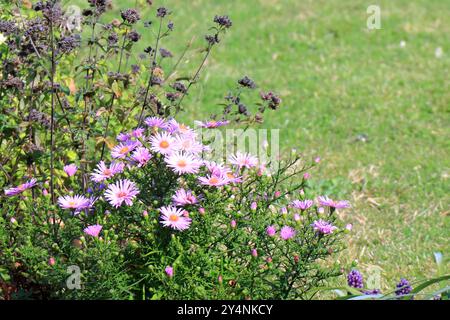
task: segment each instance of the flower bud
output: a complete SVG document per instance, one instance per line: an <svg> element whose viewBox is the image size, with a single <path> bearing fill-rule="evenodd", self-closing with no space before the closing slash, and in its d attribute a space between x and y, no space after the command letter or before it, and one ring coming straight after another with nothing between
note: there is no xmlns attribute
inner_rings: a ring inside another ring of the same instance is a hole
<svg viewBox="0 0 450 320"><path fill-rule="evenodd" d="M54 257L50 257L48 261L48 263L50 266L54 266L56 263L56 261Z"/></svg>

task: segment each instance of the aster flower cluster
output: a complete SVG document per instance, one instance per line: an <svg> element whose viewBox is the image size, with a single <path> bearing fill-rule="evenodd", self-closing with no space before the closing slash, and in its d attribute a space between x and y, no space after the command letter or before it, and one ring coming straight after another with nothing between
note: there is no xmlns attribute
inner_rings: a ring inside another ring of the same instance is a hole
<svg viewBox="0 0 450 320"><path fill-rule="evenodd" d="M36 252L49 252L52 256L45 259L45 266L51 268L65 263L76 264L67 248L75 247L81 254L76 256L98 261L97 270L88 270L88 278L98 279L97 274L105 275L134 269L127 277L111 277L112 281L124 281L147 273L150 280L145 285L165 287L183 280L183 268L179 265L207 265L214 280L224 286L224 294L240 297L245 281L257 273L269 285L261 286L252 297L300 298L303 288L335 274L335 270L319 269L315 262L341 248L335 245L346 229L342 228L333 212L350 206L346 201L336 201L324 196L316 199L308 192L296 195L308 185L304 170L299 164L299 156L288 159L279 173L281 177L288 169L299 168L279 180L273 177L264 159L242 150L212 159L216 150L201 141L203 131L218 133L220 129L232 123L261 122L264 108L277 109L282 101L273 93L262 94L255 113L243 95L258 86L246 75L235 83L236 91L226 97L227 105L223 114L195 122L192 128L172 118L192 85L197 81L202 64L192 78L173 79L160 64L160 60L175 56L157 41L146 49L139 59L150 59L150 63L128 64L132 46L143 36L136 31L141 15L136 9L121 10L121 17L103 25L99 18L112 2L105 0L87 0L89 7L83 11L83 24L92 27L92 37L82 44L81 37L65 26L65 15L57 1L42 1L35 3L33 17L21 23L0 20L0 29L10 50L4 62L6 72L0 86L11 91L11 102L17 101L17 89L26 94L31 91L34 99L23 99L32 103L42 101L42 106L33 103L26 116L29 123L21 133L30 147L24 148L28 163L17 171L43 174L20 184L5 188L3 207L11 209L6 220L1 219L0 223L10 223L13 231L18 225L33 222L39 230ZM208 40L205 61L221 35L234 24L228 16L216 16ZM91 51L73 75L66 74L63 68L73 60L64 57L86 43ZM30 70L35 67L37 58L47 60L56 70L39 71L39 77L33 80L22 78L19 66L26 64ZM170 14L166 7L156 9L156 23L161 24L163 30L159 40L173 29L173 22L162 20ZM203 288L219 293L206 274L191 269L194 279L201 279ZM35 160L44 154L43 150L50 150L51 163L45 167ZM121 60L114 70L107 69L105 59L116 56ZM50 145L43 145L42 150L34 145L42 141L40 134L50 132ZM140 74L150 77L142 88ZM136 124L126 123L127 117L136 119ZM174 287L160 296L181 290ZM149 257L153 266L141 263ZM130 283L118 283L115 287L127 287ZM34 214L23 214L24 207ZM139 86L132 92L128 88L133 85ZM290 292L281 292L293 284ZM153 23L146 21L146 27L153 27ZM108 267L101 266L108 259ZM217 261L224 261L219 269ZM46 73L55 71L54 77Z"/></svg>
<svg viewBox="0 0 450 320"><path fill-rule="evenodd" d="M188 175L195 175L199 185L217 188L227 185L241 182L239 171L256 167L258 163L257 157L239 152L229 158L230 167L226 165L209 161L202 159L202 152L208 148L200 142L195 131L186 125L179 123L174 119L167 120L156 117L150 117L144 120L147 128L139 127L128 133L121 133L117 136L118 144L111 149L112 162L108 164L104 161L100 161L90 175L92 182L107 184L104 197L115 209L124 206L132 206L140 191L136 183L127 179L120 179L113 183L116 176L124 173L125 169L142 168L154 159L161 159L168 170L177 176ZM191 220L183 215L188 211L177 209L180 207L199 204L200 198L196 197L191 191L180 188L172 197L174 206L161 207L161 224L180 231L188 228ZM81 195L60 197L59 202L62 209L72 209L78 212L84 209L92 208L93 201ZM64 166L64 170L70 178L77 172L77 167L73 164ZM204 128L215 128L226 123L200 123Z"/></svg>
<svg viewBox="0 0 450 320"><path fill-rule="evenodd" d="M212 147L200 141L200 130L212 131L228 123L211 120L196 122L197 126L192 128L171 118L151 117L145 118L143 126L116 134L116 145L110 147L110 153L89 172L84 173L79 163L66 163L62 168L65 185L71 188L58 190L57 204L60 209L52 221L60 220L65 215L65 224L72 224L71 219L79 222L80 243L75 239L76 247L93 246L112 242L117 233L119 248L126 243L129 249L135 247L143 249L146 244L135 240L145 236L153 247L145 248L163 255L155 260L160 272L167 281L179 281L182 272L171 253L173 249L172 245L183 246L190 252L186 259L197 259L198 243L202 243L211 253L211 262L222 257L224 250L234 253L226 258L240 270L244 264L252 275L273 265L281 265L289 282L297 281L293 276L307 264L314 263L315 259L333 253L335 240L347 230L338 225L336 217L330 209L330 215L325 215L319 210L325 208L342 209L348 207L347 202L335 201L323 195L314 200L304 189L306 180L300 178L300 185L295 185L287 194L277 188L283 187L274 183L270 173L261 159L247 152L238 151L220 161L207 159ZM32 180L23 185L5 190L5 194L12 197L32 188L38 183ZM355 270L348 277L349 285L362 289L362 276ZM86 191L77 193L81 189L75 185L79 175L88 178ZM310 277L327 277L329 273L323 270L319 273L311 269ZM215 279L219 279L225 284L223 275L214 275ZM265 279L270 282L274 274L270 272ZM58 264L59 259L52 259L52 265ZM285 165L289 168L293 164L289 162ZM14 225L21 223L15 219ZM275 281L284 281L282 277Z"/></svg>

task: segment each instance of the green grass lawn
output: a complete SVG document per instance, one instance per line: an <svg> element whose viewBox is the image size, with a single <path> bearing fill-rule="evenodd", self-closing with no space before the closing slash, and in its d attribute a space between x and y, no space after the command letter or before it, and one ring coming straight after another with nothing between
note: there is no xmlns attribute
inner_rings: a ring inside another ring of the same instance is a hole
<svg viewBox="0 0 450 320"><path fill-rule="evenodd" d="M357 260L359 269L364 273L373 265L382 268L383 288L392 287L402 276L414 279L435 276L436 269L432 252L439 251L449 255L449 194L450 26L450 0L416 0L376 1L381 7L382 30L368 31L366 27L366 9L373 1L311 0L187 0L154 1L155 6L163 5L174 11L171 18L175 23L175 30L170 38L164 39L162 46L178 54L189 39L196 36L193 46L198 48L214 14L228 14L233 21L233 27L208 61L208 67L185 103L189 112L183 116L189 119L202 118L218 108L217 104L239 77L248 74L261 88L270 88L281 94L283 101L282 109L268 117L263 126L269 128L281 128L281 149L297 148L309 155L320 155L324 160L319 171L313 174L314 184L333 196L349 199L354 207L341 216L355 225L346 250L338 259L346 262ZM150 30L139 26L143 35L142 48L152 44ZM135 1L114 1L116 10L135 5ZM188 55L190 67L182 67L180 73L194 71L196 58ZM440 59L434 55L438 46L444 51ZM357 137L362 135L367 136L366 142ZM147 14L143 20L155 19ZM400 41L407 44L401 48Z"/></svg>

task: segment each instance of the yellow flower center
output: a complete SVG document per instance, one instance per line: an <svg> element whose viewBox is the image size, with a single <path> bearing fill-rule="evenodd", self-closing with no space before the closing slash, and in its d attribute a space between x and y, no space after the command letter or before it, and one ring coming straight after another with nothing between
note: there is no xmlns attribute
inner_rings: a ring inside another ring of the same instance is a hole
<svg viewBox="0 0 450 320"><path fill-rule="evenodd" d="M183 160L179 160L177 163L177 166L183 168L187 166L187 165L186 161L182 159Z"/></svg>
<svg viewBox="0 0 450 320"><path fill-rule="evenodd" d="M216 177L212 177L209 179L209 183L212 184L217 184L219 181L220 180Z"/></svg>
<svg viewBox="0 0 450 320"><path fill-rule="evenodd" d="M172 214L171 216L170 214L169 220L172 222L177 222L179 220L179 216L178 216L174 214Z"/></svg>
<svg viewBox="0 0 450 320"><path fill-rule="evenodd" d="M168 148L169 147L169 143L165 140L164 140L160 142L159 146L164 149Z"/></svg>
<svg viewBox="0 0 450 320"><path fill-rule="evenodd" d="M129 147L125 146L123 147L119 150L120 155L121 154L125 154L129 152Z"/></svg>

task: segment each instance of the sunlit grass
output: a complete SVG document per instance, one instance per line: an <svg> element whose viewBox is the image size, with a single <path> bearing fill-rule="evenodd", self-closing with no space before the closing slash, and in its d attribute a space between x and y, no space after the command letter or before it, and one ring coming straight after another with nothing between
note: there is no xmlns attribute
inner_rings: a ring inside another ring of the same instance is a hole
<svg viewBox="0 0 450 320"><path fill-rule="evenodd" d="M247 74L262 87L270 88L283 96L283 108L266 119L263 127L281 128L281 149L297 148L310 155L321 155L324 160L319 173L313 173L313 182L326 192L352 201L353 209L343 215L344 220L355 225L346 250L339 259L346 262L357 260L362 273L373 265L381 267L384 287L392 287L401 276L413 278L430 277L435 273L433 251L449 252L449 131L450 82L448 74L450 67L450 4L449 0L393 1L378 1L382 11L382 29L368 32L366 26L368 1L310 0L261 0L233 1L225 0L155 1L155 6L164 5L173 11L174 33L161 44L175 53L180 53L184 45L195 36L192 48L199 48L214 14L229 14L234 26L208 61L208 68L185 102L187 112L182 116L189 119L207 117L211 111L219 110L217 104L240 76ZM199 56L187 55L189 61L184 61L179 75L192 75ZM142 34L141 48L151 45L151 31L140 26L139 30ZM116 11L145 1L114 1ZM436 47L441 47L444 53L440 59L435 57ZM143 20L155 20L154 16L144 15ZM402 40L406 43L404 49L399 45ZM108 13L111 18L118 14Z"/></svg>

